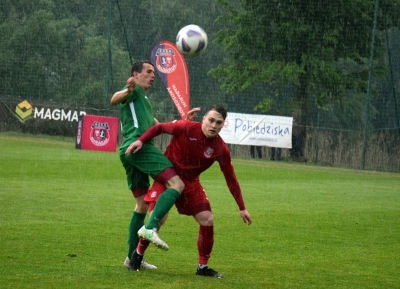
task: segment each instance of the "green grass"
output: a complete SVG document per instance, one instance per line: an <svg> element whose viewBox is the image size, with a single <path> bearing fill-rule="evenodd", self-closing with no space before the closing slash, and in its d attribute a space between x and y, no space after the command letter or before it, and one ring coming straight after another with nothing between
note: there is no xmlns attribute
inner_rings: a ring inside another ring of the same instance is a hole
<svg viewBox="0 0 400 289"><path fill-rule="evenodd" d="M160 235L169 244L170 250L165 252L150 246L146 259L160 268L154 271L130 272L122 266L126 253L127 228L134 205L134 200L126 186L124 172L116 153L76 150L72 139L33 136L0 132L0 288L247 288L400 288L400 174L329 168L270 161L233 160L247 206L254 223L249 227L242 222L236 205L216 164L202 175L201 179L211 201L215 219L215 242L210 266L226 276L222 280L194 276L197 259L196 243L198 227L192 218L179 215L172 209L169 218Z"/></svg>

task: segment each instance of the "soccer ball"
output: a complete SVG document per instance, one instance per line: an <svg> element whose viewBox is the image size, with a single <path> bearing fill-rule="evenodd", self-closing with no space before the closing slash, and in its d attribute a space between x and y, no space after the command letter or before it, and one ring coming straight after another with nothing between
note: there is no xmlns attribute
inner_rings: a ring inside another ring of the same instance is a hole
<svg viewBox="0 0 400 289"><path fill-rule="evenodd" d="M193 57L202 54L205 50L208 44L208 38L206 32L200 27L196 25L192 24L184 27L178 32L176 39L176 46L181 53L187 56Z"/></svg>

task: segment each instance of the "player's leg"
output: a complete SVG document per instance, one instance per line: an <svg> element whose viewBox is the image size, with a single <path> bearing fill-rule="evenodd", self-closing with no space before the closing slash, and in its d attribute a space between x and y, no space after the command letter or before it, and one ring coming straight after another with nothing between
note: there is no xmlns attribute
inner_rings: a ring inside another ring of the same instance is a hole
<svg viewBox="0 0 400 289"><path fill-rule="evenodd" d="M133 270L138 271L141 269L157 269L157 267L144 261L144 255L151 241L141 238L140 237L137 247L134 251L131 259ZM167 218L168 214L166 214L160 222L157 231L159 231L161 227L165 222ZM150 214L151 216L151 211Z"/></svg>
<svg viewBox="0 0 400 289"><path fill-rule="evenodd" d="M162 194L157 202L153 212L147 223L138 232L139 236L150 241L160 248L167 250L169 249L168 245L159 238L157 231L158 222L165 216L172 207L184 188L184 184L176 172L171 162L156 148L152 144L145 143L139 152L131 155L136 156L135 164L140 170L149 174L154 180L166 185L168 188Z"/></svg>
<svg viewBox="0 0 400 289"><path fill-rule="evenodd" d="M130 164L131 163L124 158L121 158L121 161L125 169L129 189L131 190L136 202L134 210L132 214L128 229L128 253L123 265L129 269L133 271L132 260L133 253L139 242L139 238L137 232L144 224L144 222L148 208L148 204L144 202L144 198L148 191L149 183L149 179L148 175L143 173ZM148 266L146 267L156 267L146 263Z"/></svg>
<svg viewBox="0 0 400 289"><path fill-rule="evenodd" d="M158 199L162 193L166 190L166 187L162 184L156 181L154 181L152 186L148 191L148 192L145 196L144 201L147 205L148 204L150 215L150 217L153 213L154 208ZM149 241L141 238L137 247L136 250L138 253L143 255L146 250L149 243ZM168 214L166 214L159 222L157 225L158 232L159 231L161 227L165 222L167 218Z"/></svg>
<svg viewBox="0 0 400 289"><path fill-rule="evenodd" d="M140 255L144 255L145 251L147 250L148 246L150 243L151 242L140 237L138 244L136 248L136 252L140 254ZM160 230L162 226L165 222L167 220L168 214L166 214L160 221L158 225L157 230L158 231ZM150 216L152 213L152 211L155 205L155 202L152 207L149 208ZM151 204L150 205L151 207Z"/></svg>
<svg viewBox="0 0 400 289"><path fill-rule="evenodd" d="M169 248L167 244L159 238L158 234L158 230L160 223L162 223L171 208L174 204L176 200L180 195L177 189L169 188L162 192L157 202L156 203L147 223L138 231L138 235L142 238L148 240L153 243L158 247L167 251Z"/></svg>
<svg viewBox="0 0 400 289"><path fill-rule="evenodd" d="M193 216L199 225L199 233L197 242L198 252L198 264L196 272L196 275L216 277L219 278L223 278L223 275L208 267L208 263L212 250L214 242L214 221L210 203L204 190L199 182L185 182L185 189L180 198L176 202L176 206L180 214L190 215Z"/></svg>
<svg viewBox="0 0 400 289"><path fill-rule="evenodd" d="M199 267L204 267L208 265L208 261L210 257L212 250L214 242L214 235L213 216L210 210L197 213L194 217L197 222L200 226L199 227L199 233L197 242L198 252L199 253L198 260Z"/></svg>
<svg viewBox="0 0 400 289"><path fill-rule="evenodd" d="M196 275L213 277L220 278L224 278L224 276L208 266L208 262L211 255L212 250L214 242L214 235L213 216L210 210L197 213L194 217L199 224L199 233L197 242L198 252L198 266L196 271Z"/></svg>
<svg viewBox="0 0 400 289"><path fill-rule="evenodd" d="M132 256L132 260L136 260L137 261L133 261L134 267L137 272L141 269L157 269L157 267L144 261L143 257L151 241L141 238L140 237L137 247ZM165 222L168 216L168 214L163 217L163 218L160 222L157 231L159 231L161 227ZM151 211L150 214L151 216Z"/></svg>
<svg viewBox="0 0 400 289"><path fill-rule="evenodd" d="M176 200L180 195L184 188L184 185L180 178L176 175L170 178L169 176L168 169L159 174L155 179L160 182L164 182L168 188L161 194L148 221L145 226L147 230L148 229L156 228L161 219L167 214L174 204Z"/></svg>
<svg viewBox="0 0 400 289"><path fill-rule="evenodd" d="M128 255L129 259L132 255L132 254L138 243L139 238L138 237L137 232L144 224L144 222L146 215L148 205L144 203L144 195L140 196L135 198L136 200L136 205L130 220L128 231ZM141 191L139 190L132 190L133 195L134 194Z"/></svg>
<svg viewBox="0 0 400 289"><path fill-rule="evenodd" d="M138 271L142 268L143 269L155 269L158 268L143 261L143 257L147 248L151 242L140 237L137 247L132 256L132 262L134 270ZM144 199L144 203L148 204L150 215L151 215L154 208L156 202L159 196L165 190L165 186L159 183L154 182L151 189L149 190ZM162 225L165 221L168 215L165 215L163 219L159 222L158 227L158 231Z"/></svg>
<svg viewBox="0 0 400 289"><path fill-rule="evenodd" d="M139 239L137 235L137 231L143 226L146 215L148 209L148 205L144 201L144 197L147 193L150 184L148 175L135 168L131 163L124 158L121 158L124 167L126 172L127 181L129 189L131 190L136 202L135 208L133 212L129 226L128 233L128 258L131 258L132 254L138 243Z"/></svg>
<svg viewBox="0 0 400 289"><path fill-rule="evenodd" d="M165 183L172 178L178 178L177 183L171 188L166 191L167 195L171 196L172 204L166 204L163 212L156 214L156 218L151 218L145 228L144 224L137 232L139 236L150 241L160 248L167 250L169 249L167 244L159 238L157 231L157 226L158 220L154 219L161 219L169 210L172 206L174 201L179 195L183 185L179 185L180 178L178 176L172 164L151 142L146 142L138 153L128 155L124 154L120 155L121 160L147 176L151 176L154 180L161 179Z"/></svg>
<svg viewBox="0 0 400 289"><path fill-rule="evenodd" d="M144 203L144 195L140 195L140 196L136 198L136 204L135 209L132 215L128 230L128 256L123 264L130 270L135 270L139 269L135 267L135 259L134 252L139 242L139 237L137 231L144 225L144 221L146 214L148 205ZM157 268L156 266L146 263L144 265L142 260L141 259L137 266L140 268L141 266L145 265L149 268ZM132 190L132 192L135 196L140 190Z"/></svg>

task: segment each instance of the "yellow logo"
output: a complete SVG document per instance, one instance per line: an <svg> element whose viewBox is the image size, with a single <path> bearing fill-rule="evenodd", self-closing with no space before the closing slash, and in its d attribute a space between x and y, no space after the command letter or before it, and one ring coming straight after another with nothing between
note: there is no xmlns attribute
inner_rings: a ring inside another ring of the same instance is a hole
<svg viewBox="0 0 400 289"><path fill-rule="evenodd" d="M19 103L16 107L15 112L17 116L21 122L24 122L29 119L32 115L33 109L31 105L25 100L23 102Z"/></svg>

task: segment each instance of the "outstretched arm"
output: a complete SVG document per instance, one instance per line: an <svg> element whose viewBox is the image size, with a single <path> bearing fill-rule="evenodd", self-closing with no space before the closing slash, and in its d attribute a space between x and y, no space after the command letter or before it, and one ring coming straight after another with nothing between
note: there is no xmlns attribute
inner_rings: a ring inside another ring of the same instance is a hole
<svg viewBox="0 0 400 289"><path fill-rule="evenodd" d="M132 152L135 153L140 150L143 144L144 143L157 136L163 133L165 133L173 135L180 134L182 130L186 128L188 121L184 120L179 120L181 121L176 121L165 123L159 123L151 127L139 137L139 139L131 144L126 151L125 154L130 155Z"/></svg>

